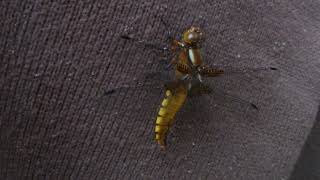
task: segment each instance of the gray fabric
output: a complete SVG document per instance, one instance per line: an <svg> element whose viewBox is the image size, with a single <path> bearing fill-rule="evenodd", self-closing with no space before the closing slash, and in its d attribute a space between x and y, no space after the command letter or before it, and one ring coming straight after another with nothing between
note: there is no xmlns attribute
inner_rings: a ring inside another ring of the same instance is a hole
<svg viewBox="0 0 320 180"><path fill-rule="evenodd" d="M319 109L317 115L316 121L310 133L298 160L295 165L294 171L291 173L290 180L297 180L304 179L315 180L320 179L320 107Z"/></svg>
<svg viewBox="0 0 320 180"><path fill-rule="evenodd" d="M151 2L115 1L28 1L6 0L1 2L0 71L0 131L1 135L0 156L0 179L29 179L33 178L72 179L259 179L288 179L314 121L319 103L320 55L319 50L320 2L299 0L265 1L155 1ZM206 41L203 46L206 64L224 67L231 66L236 68L270 66L276 66L280 71L269 73L254 73L243 75L233 75L207 80L208 84L253 102L261 108L258 112L218 94L189 99L177 116L177 121L168 137L169 145L167 152L161 152L153 140L153 132L156 114L163 95L163 90L148 86L119 91L108 96L104 95L104 90L124 84L137 84L132 79L142 80L149 72L156 72L162 69L163 54L120 38L120 34L129 34L139 38L164 44L168 28L178 36L187 27L194 24L202 27L206 34ZM165 20L171 27L164 27L159 17Z"/></svg>

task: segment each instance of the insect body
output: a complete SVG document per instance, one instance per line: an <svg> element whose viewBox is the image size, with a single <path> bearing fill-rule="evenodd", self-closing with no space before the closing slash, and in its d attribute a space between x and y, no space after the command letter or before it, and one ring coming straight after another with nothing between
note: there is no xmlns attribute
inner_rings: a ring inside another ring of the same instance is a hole
<svg viewBox="0 0 320 180"><path fill-rule="evenodd" d="M192 26L183 32L181 41L174 39L172 41L172 45L171 49L175 54L175 56L170 63L175 66L175 74L174 79L166 83L165 84L165 97L162 101L160 109L157 115L155 126L155 139L162 149L165 149L166 145L166 137L168 132L174 121L175 115L180 109L182 107L188 96L198 96L204 94L208 94L212 92L211 88L202 82L204 77L216 77L225 74L225 70L209 67L204 65L201 54L201 43L204 39L200 28ZM237 101L243 104L248 105L252 108L257 109L257 106L250 102L223 92L222 89L222 94L227 97L228 96ZM149 42L137 41L138 43L142 43L151 48L159 49L158 46ZM252 69L251 72L265 70L278 70L275 68L271 67L267 68ZM120 36L123 38L129 40L138 40L127 36ZM237 73L249 72L251 71L241 71L234 71ZM116 90L112 89L106 93L112 93ZM218 93L219 89L215 88L215 93ZM227 73L233 73L232 71Z"/></svg>
<svg viewBox="0 0 320 180"><path fill-rule="evenodd" d="M172 48L174 51L179 47L179 51L172 61L171 63L175 65L176 68L175 73L175 80L170 82L166 84L166 93L165 97L162 102L156 121L155 132L156 136L156 140L162 149L164 149L166 145L166 136L169 129L173 123L175 115L179 110L184 103L187 96L199 95L210 92L209 91L208 87L203 84L202 76L217 76L223 74L223 70L218 70L207 67L204 67L201 55L200 50L201 41L203 40L203 36L200 28L195 27L191 27L185 31L182 36L182 41L173 40L172 44Z"/></svg>

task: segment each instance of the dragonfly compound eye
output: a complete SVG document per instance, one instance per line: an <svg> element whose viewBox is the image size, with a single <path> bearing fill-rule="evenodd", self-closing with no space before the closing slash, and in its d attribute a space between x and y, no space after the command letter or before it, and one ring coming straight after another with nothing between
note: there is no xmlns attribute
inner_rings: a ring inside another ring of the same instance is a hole
<svg viewBox="0 0 320 180"><path fill-rule="evenodd" d="M183 33L183 41L188 44L191 45L193 45L199 43L203 40L203 34L200 29L201 28L196 27L192 27L188 29Z"/></svg>

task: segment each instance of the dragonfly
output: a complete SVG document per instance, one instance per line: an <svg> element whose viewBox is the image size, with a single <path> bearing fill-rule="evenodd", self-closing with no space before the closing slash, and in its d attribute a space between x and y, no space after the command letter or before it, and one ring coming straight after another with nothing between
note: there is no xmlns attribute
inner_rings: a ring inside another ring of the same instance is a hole
<svg viewBox="0 0 320 180"><path fill-rule="evenodd" d="M225 93L221 90L217 89L213 90L210 86L205 83L204 78L209 78L221 76L227 73L250 72L261 71L278 70L274 67L267 67L252 69L248 69L244 71L233 71L225 72L224 69L212 67L205 65L202 57L201 50L202 44L204 40L204 34L200 27L195 26L191 26L182 33L180 40L176 39L169 35L168 39L170 40L170 48L165 47L161 47L157 44L136 39L126 35L122 35L121 38L137 42L143 44L147 47L165 50L170 50L174 55L174 56L166 67L167 70L172 68L174 72L174 77L164 83L164 97L160 105L160 107L156 117L154 130L155 136L155 140L163 151L167 146L167 135L174 122L177 113L183 105L188 97L199 96L214 93L221 93L232 98L234 100L246 105L255 110L258 110L258 106L253 103L230 94ZM125 88L130 88L130 86L120 87L111 89L106 91L106 95L110 95L120 89ZM166 25L163 19L162 22Z"/></svg>

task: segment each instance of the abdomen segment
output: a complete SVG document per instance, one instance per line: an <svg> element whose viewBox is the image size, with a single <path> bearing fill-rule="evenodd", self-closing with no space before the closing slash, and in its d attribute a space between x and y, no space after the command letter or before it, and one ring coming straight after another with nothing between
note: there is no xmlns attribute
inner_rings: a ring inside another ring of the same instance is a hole
<svg viewBox="0 0 320 180"><path fill-rule="evenodd" d="M187 96L187 92L186 88L182 85L177 88L178 89L172 90L167 89L166 92L165 97L162 102L161 107L158 113L156 121L155 132L156 136L155 139L162 149L164 149L166 145L166 136L169 129L173 123L176 114L184 103Z"/></svg>

